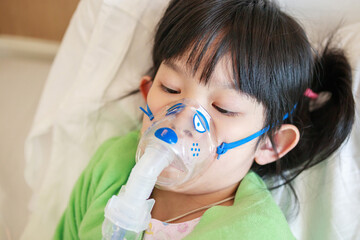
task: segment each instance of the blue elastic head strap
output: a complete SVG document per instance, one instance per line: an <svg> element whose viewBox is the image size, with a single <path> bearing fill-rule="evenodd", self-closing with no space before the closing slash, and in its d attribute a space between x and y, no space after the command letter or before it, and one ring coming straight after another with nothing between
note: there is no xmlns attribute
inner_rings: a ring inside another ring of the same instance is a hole
<svg viewBox="0 0 360 240"><path fill-rule="evenodd" d="M217 159L219 159L220 155L224 154L225 153L229 150L231 149L242 145L253 140L254 139L262 135L267 132L270 128L270 126L267 127L247 137L237 141L231 143L227 143L223 142L217 149L216 153L218 154Z"/></svg>
<svg viewBox="0 0 360 240"><path fill-rule="evenodd" d="M140 110L142 110L149 118L151 122L154 118L153 114L150 109L148 105L147 106L147 110L146 110L141 107L140 106Z"/></svg>
<svg viewBox="0 0 360 240"><path fill-rule="evenodd" d="M224 154L225 153L229 150L242 145L262 135L267 132L270 128L270 125L261 130L247 137L237 141L231 143L227 143L223 142L217 149L216 153L218 154L217 159L219 159L220 155ZM286 113L282 119L283 121L288 118L290 114L292 114L297 106L297 104L296 103L293 109L292 109L290 113Z"/></svg>

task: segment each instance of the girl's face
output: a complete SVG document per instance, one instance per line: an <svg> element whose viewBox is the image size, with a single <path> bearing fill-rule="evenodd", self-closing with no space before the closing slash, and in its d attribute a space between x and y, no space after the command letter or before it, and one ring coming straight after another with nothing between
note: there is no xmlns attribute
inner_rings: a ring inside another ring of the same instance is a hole
<svg viewBox="0 0 360 240"><path fill-rule="evenodd" d="M217 147L223 142L228 143L242 139L258 131L263 128L264 118L264 107L253 99L235 88L230 69L230 65L224 57L217 65L207 86L199 81L201 71L198 71L194 77L186 67L186 59L175 60L168 62L163 62L160 66L147 96L147 103L155 117L163 107L174 102L185 98L194 100L204 107L211 116L213 121L217 138ZM257 139L228 151L217 160L213 161L210 166L203 175L188 183L169 190L190 194L202 194L215 192L231 187L239 183L249 170L257 153L256 145ZM142 133L152 124L146 115L143 120Z"/></svg>

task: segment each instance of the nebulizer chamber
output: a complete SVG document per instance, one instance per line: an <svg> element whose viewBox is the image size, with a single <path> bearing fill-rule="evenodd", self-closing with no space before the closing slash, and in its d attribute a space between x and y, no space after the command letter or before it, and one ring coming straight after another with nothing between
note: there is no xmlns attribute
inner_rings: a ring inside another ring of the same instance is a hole
<svg viewBox="0 0 360 240"><path fill-rule="evenodd" d="M171 152L161 144L154 145L149 146L142 157L134 167L129 177L127 184L122 187L118 196L114 196L109 200L105 209L105 220L103 224L103 239L137 239L138 235L145 229L146 229L151 218L150 213L154 203L154 200L148 199L154 187L156 180L162 169L168 165L171 159ZM156 158L156 162L152 160Z"/></svg>
<svg viewBox="0 0 360 240"><path fill-rule="evenodd" d="M156 115L151 126L145 131L140 140L137 151L136 158L136 164L131 172L127 183L121 189L118 196L114 196L109 200L105 209L105 220L103 224L103 239L137 239L139 235L147 228L151 218L151 211L155 202L153 199L149 199L154 187L169 189L183 185L192 181L202 174L216 157L216 146L214 130L210 116L198 103L185 99L181 101L165 107L160 113Z"/></svg>

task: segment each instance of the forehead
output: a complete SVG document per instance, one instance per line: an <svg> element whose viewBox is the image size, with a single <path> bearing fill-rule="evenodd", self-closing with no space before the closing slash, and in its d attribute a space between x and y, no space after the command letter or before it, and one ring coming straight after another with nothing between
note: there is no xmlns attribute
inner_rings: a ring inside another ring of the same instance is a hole
<svg viewBox="0 0 360 240"><path fill-rule="evenodd" d="M189 57L185 55L178 58L165 60L163 63L165 66L178 74L183 76L187 78L192 78L197 80L201 84L206 85L210 87L219 87L236 90L242 92L236 88L235 80L232 73L231 66L231 62L229 57L225 56L220 59L216 64L210 76L206 79L203 75L203 73L207 67L206 66L207 61L202 61L197 69L194 69L194 65L189 62Z"/></svg>

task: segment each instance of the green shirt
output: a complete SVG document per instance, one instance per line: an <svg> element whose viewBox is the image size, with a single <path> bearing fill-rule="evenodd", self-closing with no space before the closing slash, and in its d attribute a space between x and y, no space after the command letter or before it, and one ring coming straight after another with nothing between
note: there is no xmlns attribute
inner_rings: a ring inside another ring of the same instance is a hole
<svg viewBox="0 0 360 240"><path fill-rule="evenodd" d="M109 199L118 193L122 185L126 184L130 172L134 165L139 132L135 131L123 137L112 138L105 142L97 151L79 178L72 192L69 203L60 221L55 233L54 239L102 239L101 229L104 218L104 209ZM285 218L273 199L261 178L255 172L249 172L242 181L237 191L233 206L216 206L209 209L205 212L200 221L194 229L185 239L208 239L249 239L253 240L260 239L294 239Z"/></svg>

